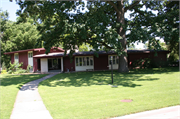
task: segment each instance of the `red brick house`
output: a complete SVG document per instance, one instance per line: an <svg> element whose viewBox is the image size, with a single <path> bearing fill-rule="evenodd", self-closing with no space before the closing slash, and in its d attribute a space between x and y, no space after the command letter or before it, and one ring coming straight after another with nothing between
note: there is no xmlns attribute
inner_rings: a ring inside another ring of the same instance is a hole
<svg viewBox="0 0 180 119"><path fill-rule="evenodd" d="M23 62L23 69L27 69L28 64L32 66L33 68L33 72L39 71L43 72L56 71L77 71L98 70L107 70L111 69L110 64L110 56L114 57L112 61L113 65L113 69L118 69L118 58L115 52L111 51L109 52L101 51L97 52L99 56L100 57L95 56L93 51L83 52L78 52L74 53L72 59L72 63L69 58L68 55L64 56L64 50L60 48L52 48L48 54L46 56L44 48L37 48L35 49L31 49L9 52L8 52L4 54L11 55L11 63L16 62L14 61L20 62L18 63ZM151 50L129 50L127 51L128 55L128 65L130 68L133 62L134 61L140 59L148 58L153 59L157 61L167 61L167 55L170 51L163 51L165 50L157 51L158 55L159 56L155 56L155 51Z"/></svg>

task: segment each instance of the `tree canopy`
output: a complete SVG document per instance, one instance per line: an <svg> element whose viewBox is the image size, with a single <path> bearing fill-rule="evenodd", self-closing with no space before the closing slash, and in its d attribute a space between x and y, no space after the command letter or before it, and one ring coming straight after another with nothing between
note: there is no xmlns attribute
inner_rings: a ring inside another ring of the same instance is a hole
<svg viewBox="0 0 180 119"><path fill-rule="evenodd" d="M28 21L24 23L20 23L14 22L8 20L8 13L4 11L1 11L1 19L0 17L1 23L1 38L0 42L1 46L1 62L5 62L6 66L8 66L10 61L10 57L6 55L3 54L6 52L16 51L20 50L31 49L37 47L41 47L39 46L35 46L36 43L38 38L40 37L39 32L37 29L36 24L35 26L30 18L26 18L28 19Z"/></svg>
<svg viewBox="0 0 180 119"><path fill-rule="evenodd" d="M166 43L168 47L168 50L171 51L169 58L170 61L175 61L179 60L179 41L180 43L179 34L179 1L168 1L164 3L165 8L164 6L164 11L160 12L158 16L157 15L157 19L161 20L162 21L158 24L160 25L161 38L163 38Z"/></svg>
<svg viewBox="0 0 180 119"><path fill-rule="evenodd" d="M119 72L128 72L127 55L127 45L137 41L145 43L147 41L151 42L155 42L153 47L157 50L160 49L160 44L159 46L158 40L153 40L157 37L163 37L167 43L172 40L171 32L168 32L168 36L164 33L160 32L163 27L162 25L167 24L166 21L167 21L171 24L175 23L168 20L165 20L162 24L159 18L165 18L166 14L168 14L168 2L164 1L125 1L124 0L118 1L107 1L103 2L99 1L54 1L16 1L20 5L20 9L17 13L21 17L25 19L26 17L30 16L34 18L34 21L38 22L38 29L40 32L41 36L38 40L38 44L44 41L44 48L49 52L51 47L59 45L59 43L63 43L63 48L66 50L71 49L70 56L75 51L76 47L81 45L84 43L89 43L95 51L101 50L101 46L107 50L114 50L119 57ZM128 19L125 18L125 12L131 12ZM159 12L156 14L152 11ZM175 33L177 30L175 28Z"/></svg>

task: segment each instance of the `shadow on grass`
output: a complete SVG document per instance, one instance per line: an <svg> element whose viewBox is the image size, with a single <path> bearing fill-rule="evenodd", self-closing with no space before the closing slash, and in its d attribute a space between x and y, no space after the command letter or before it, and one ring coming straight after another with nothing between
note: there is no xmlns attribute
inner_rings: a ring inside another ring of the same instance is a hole
<svg viewBox="0 0 180 119"><path fill-rule="evenodd" d="M17 85L17 88L20 89L23 85L24 84L29 82L43 77L47 75L46 74L32 75L12 75L8 74L10 75L1 75L0 82L0 86L6 86Z"/></svg>
<svg viewBox="0 0 180 119"><path fill-rule="evenodd" d="M49 79L45 80L38 85L41 85L53 87L60 86L70 87L71 86L78 87L82 86L101 85L106 85L111 84L111 71L96 71L94 72L85 72L67 73L59 74ZM166 73L178 72L178 68L157 68L153 69L144 69L132 70L128 73L119 73L116 71L113 72L113 77L114 82L113 85L123 86L126 87L130 87L134 88L138 86L143 86L141 85L134 83L134 81L151 81L158 80L158 78L153 78L150 76L146 76L144 75L153 74L159 74Z"/></svg>

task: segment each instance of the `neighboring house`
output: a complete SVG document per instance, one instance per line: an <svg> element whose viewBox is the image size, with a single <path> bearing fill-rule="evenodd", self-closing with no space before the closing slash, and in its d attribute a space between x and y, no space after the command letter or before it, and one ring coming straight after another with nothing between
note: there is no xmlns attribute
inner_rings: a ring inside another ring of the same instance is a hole
<svg viewBox="0 0 180 119"><path fill-rule="evenodd" d="M97 52L99 56L100 57L95 56L93 51L77 52L74 53L72 59L69 58L68 55L64 56L64 50L60 48L52 48L48 54L45 54L45 49L43 48L36 48L38 49L19 50L21 51L8 52L4 54L11 55L11 63L16 62L14 61L20 62L18 63L23 62L23 69L27 69L28 64L32 66L33 68L33 72L39 71L43 72L56 71L65 71L63 72L72 71L77 71L98 70L107 70L111 69L110 62L110 58L112 55L113 59L112 61L113 65L113 69L118 69L118 58L115 52L111 51L110 52L100 51ZM129 50L127 51L128 57L127 56L128 61L128 65L130 68L133 62L134 61L138 59L148 58L153 59L157 61L167 61L167 55L170 51L157 51L158 55L159 56L154 56L155 52L156 51L151 50Z"/></svg>

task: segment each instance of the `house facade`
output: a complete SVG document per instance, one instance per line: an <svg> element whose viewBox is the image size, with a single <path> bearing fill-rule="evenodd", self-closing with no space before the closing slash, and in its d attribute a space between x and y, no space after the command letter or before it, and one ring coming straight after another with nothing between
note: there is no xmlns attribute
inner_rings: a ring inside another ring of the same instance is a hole
<svg viewBox="0 0 180 119"><path fill-rule="evenodd" d="M38 48L34 49L30 49L4 53L11 56L11 63L18 62L23 62L23 69L26 69L29 64L33 67L32 71L35 72L39 71L42 72L58 71L60 72L64 71L65 72L74 71L78 71L99 70L111 70L110 60L111 56L112 58L113 69L118 69L118 57L115 52L111 51L109 52L101 51L97 51L98 57L94 56L95 52L94 51L82 52L75 52L72 57L73 58L69 58L68 54L68 52L66 56L64 56L64 50L60 48L52 48L48 54L45 54L45 49L43 48ZM167 61L167 55L170 51L157 51L158 55L156 56L154 55L156 51L150 50L129 50L127 51L128 57L127 56L128 62L128 67L131 67L132 63L136 60L140 59L149 58L158 61Z"/></svg>

